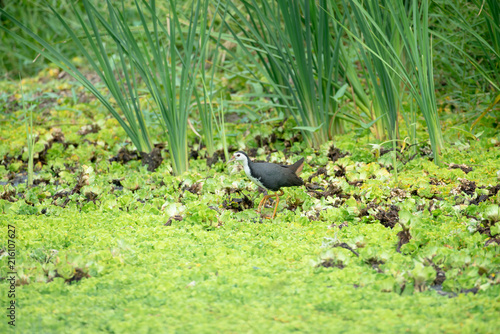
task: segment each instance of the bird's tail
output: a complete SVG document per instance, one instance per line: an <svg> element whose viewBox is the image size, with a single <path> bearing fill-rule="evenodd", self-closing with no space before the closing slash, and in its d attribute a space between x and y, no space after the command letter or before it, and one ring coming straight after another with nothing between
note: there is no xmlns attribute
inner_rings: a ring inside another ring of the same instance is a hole
<svg viewBox="0 0 500 334"><path fill-rule="evenodd" d="M296 162L292 165L291 164L288 168L292 170L298 177L302 171L304 164L304 158L302 158Z"/></svg>

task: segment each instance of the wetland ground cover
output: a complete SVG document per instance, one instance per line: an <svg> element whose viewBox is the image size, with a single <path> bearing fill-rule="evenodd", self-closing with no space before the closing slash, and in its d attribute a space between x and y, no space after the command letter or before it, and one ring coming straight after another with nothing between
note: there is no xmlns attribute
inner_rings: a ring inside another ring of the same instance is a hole
<svg viewBox="0 0 500 334"><path fill-rule="evenodd" d="M500 87L500 4L495 0L478 1L323 0L155 1L92 2L28 1L0 4L0 259L0 332L52 333L500 333ZM226 163L230 155L241 149L253 159L289 165L304 157L303 186L284 189L275 219L271 219L273 199L259 215L255 208L266 192L247 179L240 165Z"/></svg>
<svg viewBox="0 0 500 334"><path fill-rule="evenodd" d="M97 103L52 67L35 77L23 80L28 103L36 108L33 121L36 132L34 187L26 187L26 137L17 82L1 82L4 93L1 134L1 178L2 263L6 262L8 246L7 224L15 226L17 331L34 333L63 332L286 332L494 332L498 331L500 269L498 223L500 141L493 116L483 119L483 135L476 140L458 137L456 129L444 133L458 139L443 152L443 166L433 164L427 143L398 152L396 183L391 159L383 159L389 152L374 150L371 137L346 134L316 150L306 148L288 121L258 125L245 122L227 123L229 138L231 150L244 149L258 159L289 163L301 156L307 159L302 176L307 186L287 189L274 221L260 217L254 210L262 192L235 166L229 166L221 159L208 166L201 147L192 147L191 171L176 177L165 161L153 172L148 171L113 120ZM1 266L2 290L7 286L8 268ZM0 325L4 332L9 326L5 318ZM9 301L3 292L2 305ZM263 213L270 216L272 209L267 208ZM163 157L168 153L160 146Z"/></svg>

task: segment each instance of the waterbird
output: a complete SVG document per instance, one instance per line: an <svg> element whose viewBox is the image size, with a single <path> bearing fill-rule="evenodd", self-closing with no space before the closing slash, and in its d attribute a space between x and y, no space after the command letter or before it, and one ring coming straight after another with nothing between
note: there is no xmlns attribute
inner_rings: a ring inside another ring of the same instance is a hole
<svg viewBox="0 0 500 334"><path fill-rule="evenodd" d="M249 179L259 186L269 191L275 191L276 203L271 220L275 217L279 202L279 197L284 194L281 188L286 187L303 186L304 182L299 176L302 171L304 164L304 158L302 158L290 166L264 162L252 162L246 153L242 151L237 151L228 162L238 161L242 162L245 173ZM274 196L269 194L264 196L259 204L257 212L260 213L262 208L264 207L269 198Z"/></svg>

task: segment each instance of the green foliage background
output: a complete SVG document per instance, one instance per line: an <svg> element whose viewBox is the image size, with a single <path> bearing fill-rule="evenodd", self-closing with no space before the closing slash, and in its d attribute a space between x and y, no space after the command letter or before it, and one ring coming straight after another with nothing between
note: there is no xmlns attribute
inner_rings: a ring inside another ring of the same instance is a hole
<svg viewBox="0 0 500 334"><path fill-rule="evenodd" d="M352 135L338 137L334 145L351 154L332 164L327 156L331 142L315 152L296 142L291 151L308 159L302 176L306 180L323 164L331 177L314 177L311 182L335 182L346 192L355 195L337 208L335 198L314 199L304 188L286 189L276 220L261 220L253 208L237 213L222 208L226 188L239 189L257 203L259 199L257 189L239 172L231 171L222 161L208 169L204 159L190 160L194 171L175 177L166 163L151 174L138 160L124 164L108 161L121 147L124 133L95 100L76 104L69 93L73 84L57 79L59 71L49 68L36 77L24 80L25 90L38 97L33 101L39 110L34 119L41 143L49 141L54 127L60 126L68 146L55 142L47 153L47 164L36 168L35 180L46 180L31 189L20 183L15 189L19 201L0 200L1 223L0 248L7 249L7 224L16 225L16 268L19 276L17 289L17 330L23 332L203 332L320 332L343 331L352 333L400 331L421 332L494 332L498 330L500 264L497 244L484 246L489 237L476 231L474 227L486 217L486 207L499 202L498 195L478 205L466 204L481 194L480 189L472 196L452 192L460 185L459 178L466 178L487 187L498 183L496 172L499 166L498 131L488 126L494 118L487 116L481 123L484 133L479 140L457 139L458 131L449 127L444 135L455 144L446 149L443 158L447 163L465 163L474 166L472 173L436 166L425 157L419 157L400 167L399 187L410 197L398 198L391 195L394 179L384 166L384 154L378 159L369 146L373 139L363 135L353 142ZM412 240L396 253L400 225L387 229L373 218L374 213L361 217L358 213L372 201L400 206L400 220L410 226ZM0 136L8 139L0 147L3 156L20 158L26 150L21 110L4 115ZM270 124L251 127L248 134L230 138L230 144L249 149L256 147L255 136L267 137L273 132L290 139L295 132L286 124L275 128ZM65 198L52 199L57 192L73 189L81 172L88 174L89 183L62 208ZM430 287L437 273L426 259L430 259L446 272L442 295ZM0 168L4 181L15 168L24 169L25 162L17 159ZM349 185L344 179L333 177L337 165L346 166L346 179L365 181L361 186ZM83 125L100 124L101 131L83 136L77 133ZM360 254L359 258L346 249L328 247L334 240L347 243ZM69 284L64 281L73 276L78 267L91 277ZM249 125L228 123L228 133L244 133ZM317 266L329 259L343 263L343 268ZM4 82L2 86L8 94L16 94L17 85ZM183 221L171 220L172 226L164 226L174 214L181 214ZM294 213L286 207L295 202L302 203ZM370 263L373 259L384 262L377 271ZM187 190L198 182L201 187L197 194ZM414 288L417 281L423 282L423 293ZM2 265L0 277L7 278L7 267ZM123 190L115 187L113 180L122 180ZM459 292L478 287L478 294ZM283 155L275 152L272 158L282 162ZM282 142L278 141L270 146L282 150ZM439 185L428 184L431 178L442 181ZM6 332L9 326L3 321L0 327ZM12 187L2 186L2 196ZM444 197L443 201L431 200L432 196ZM2 305L8 302L6 294L2 294ZM38 84L42 79L49 83L42 87Z"/></svg>
<svg viewBox="0 0 500 334"><path fill-rule="evenodd" d="M226 122L227 141L231 149L254 150L258 159L290 164L301 156L307 159L302 178L325 189L334 184L349 197L330 196L318 198L304 187L286 189L275 220L261 219L253 207L235 213L223 206L247 196L255 204L262 196L241 171L218 160L210 169L205 161L206 151L193 131L187 133L193 153L190 171L174 177L171 166L165 161L152 173L136 159L125 163L109 161L124 147L132 148L123 130L93 97L53 66L37 62L32 68L26 66L34 55L13 45L1 35L4 54L0 87L0 305L8 305L7 225L16 226L16 331L24 333L173 332L204 333L223 332L400 333L495 333L500 331L500 245L491 241L499 236L498 211L500 192L478 202L499 184L500 157L499 110L491 103L498 94L462 53L435 41L435 74L439 109L445 141L441 167L432 162L426 140L406 149L399 145L397 160L394 152L380 153L391 146L382 144L366 128L354 126L317 149L308 148L293 128L298 124L284 117L239 64L229 59L231 72L217 72L215 83L227 100L227 117L237 121ZM27 115L20 104L22 83L27 108L32 108L35 134L35 187L25 186L28 156L25 129ZM392 229L383 226L377 216L392 205L399 207L398 222ZM165 142L165 135L151 113L147 121L155 144ZM20 6L7 9L20 11L35 26L44 19L40 7L28 12ZM475 19L480 34L487 33L471 4L460 1L464 16ZM470 35L463 49L473 49L478 60L486 55ZM434 6L434 24L444 31L452 17L440 16ZM402 226L409 228L411 240L396 251ZM332 163L330 153L332 145L349 154ZM58 42L59 27L39 31ZM416 130L423 139L426 131L423 119L416 119ZM465 180L475 182L475 189L468 193L461 190ZM12 331L4 316L0 322L0 332ZM200 121L196 114L190 120L194 129L200 131ZM473 169L467 173L448 164L464 164ZM447 276L441 285L435 283L439 269ZM337 243L345 243L360 255L341 247L331 247ZM83 129L97 125L98 130L84 135ZM345 177L335 176L341 166L345 167ZM314 175L323 166L328 175ZM84 71L85 63L76 57L75 61ZM457 34L449 38L454 42L464 37ZM433 2L444 11L447 3ZM222 149L220 138L216 136L217 150ZM22 80L17 80L19 70L25 71ZM61 132L64 139L53 141ZM394 166L398 171L398 181L394 176ZM81 190L71 193L82 182ZM350 109L346 102L339 108ZM164 160L169 152L162 150Z"/></svg>

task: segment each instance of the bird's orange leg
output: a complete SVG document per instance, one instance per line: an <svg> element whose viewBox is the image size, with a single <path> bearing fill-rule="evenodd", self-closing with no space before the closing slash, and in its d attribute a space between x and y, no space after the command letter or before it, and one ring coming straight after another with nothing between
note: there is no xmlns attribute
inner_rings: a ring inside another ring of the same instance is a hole
<svg viewBox="0 0 500 334"><path fill-rule="evenodd" d="M259 213L261 212L261 208L264 207L267 201L271 196L269 195L265 195L261 201L258 207L258 208L257 212Z"/></svg>
<svg viewBox="0 0 500 334"><path fill-rule="evenodd" d="M279 202L279 196L281 196L285 193L280 188L279 193L278 192L274 195L276 195L276 203L275 208L273 213L273 217L272 215L271 219L275 219L273 218L275 217Z"/></svg>

